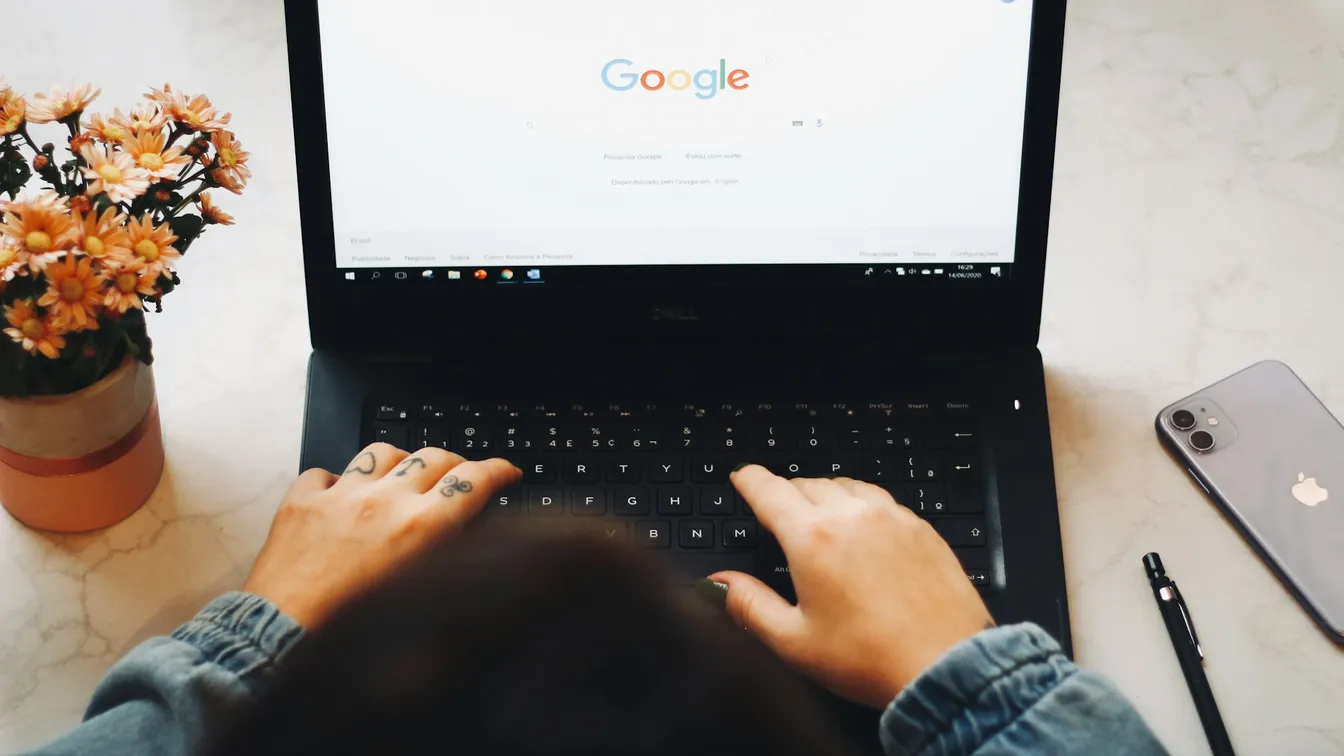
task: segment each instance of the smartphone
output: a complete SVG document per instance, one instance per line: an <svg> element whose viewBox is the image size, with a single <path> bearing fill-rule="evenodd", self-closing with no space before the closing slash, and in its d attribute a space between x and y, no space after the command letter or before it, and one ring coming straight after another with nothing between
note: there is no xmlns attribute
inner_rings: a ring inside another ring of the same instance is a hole
<svg viewBox="0 0 1344 756"><path fill-rule="evenodd" d="M1344 644L1344 427L1286 364L1264 360L1162 409L1155 420L1156 433L1165 447L1203 489L1315 621L1337 643Z"/></svg>

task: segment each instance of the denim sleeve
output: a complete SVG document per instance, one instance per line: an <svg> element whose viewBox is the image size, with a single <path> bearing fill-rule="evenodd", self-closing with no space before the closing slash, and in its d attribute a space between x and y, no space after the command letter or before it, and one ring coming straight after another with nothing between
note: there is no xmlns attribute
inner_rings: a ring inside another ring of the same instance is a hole
<svg viewBox="0 0 1344 756"><path fill-rule="evenodd" d="M232 592L217 598L170 636L146 640L113 666L98 686L79 726L50 744L30 753L37 756L98 754L102 756L153 756L197 753L202 747L208 732L237 705L253 697L272 677L276 660L302 636L302 628L268 602L255 595Z"/></svg>
<svg viewBox="0 0 1344 756"><path fill-rule="evenodd" d="M880 735L886 756L913 756L1063 754L1106 756L1113 754L1167 754L1162 746L1120 691L1105 677L1076 667L1047 633L1031 623L986 630L954 647L897 696L882 715Z"/></svg>

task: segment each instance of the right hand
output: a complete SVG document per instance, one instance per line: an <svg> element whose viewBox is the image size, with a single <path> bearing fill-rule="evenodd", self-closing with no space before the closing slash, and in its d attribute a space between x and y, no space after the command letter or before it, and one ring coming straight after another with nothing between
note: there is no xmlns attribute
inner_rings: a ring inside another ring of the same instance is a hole
<svg viewBox="0 0 1344 756"><path fill-rule="evenodd" d="M728 584L727 609L737 623L754 634L784 660L843 697L875 707L884 707L907 685L955 644L994 624L989 612L947 543L928 524L877 486L848 479L784 479L755 464L734 473L731 479L763 525L776 536L788 560L798 602L795 607L758 579L739 572L719 572L710 579Z"/></svg>

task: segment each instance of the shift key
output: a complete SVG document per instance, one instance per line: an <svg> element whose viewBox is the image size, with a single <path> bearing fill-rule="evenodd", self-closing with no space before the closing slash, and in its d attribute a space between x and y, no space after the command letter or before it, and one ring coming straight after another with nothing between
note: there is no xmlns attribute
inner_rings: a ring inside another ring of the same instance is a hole
<svg viewBox="0 0 1344 756"><path fill-rule="evenodd" d="M985 520L979 518L947 518L928 521L950 546L955 547L983 546L987 544Z"/></svg>

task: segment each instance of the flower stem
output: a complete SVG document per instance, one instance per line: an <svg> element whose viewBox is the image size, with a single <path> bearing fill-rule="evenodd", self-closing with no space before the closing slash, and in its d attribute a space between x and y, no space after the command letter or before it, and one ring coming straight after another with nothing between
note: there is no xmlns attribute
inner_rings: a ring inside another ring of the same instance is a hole
<svg viewBox="0 0 1344 756"><path fill-rule="evenodd" d="M23 127L20 128L18 132L28 144L35 152L40 153L40 150L28 133L26 128L27 124L25 123Z"/></svg>
<svg viewBox="0 0 1344 756"><path fill-rule="evenodd" d="M203 183L199 187L185 198L165 216L163 220L165 221L176 216L176 214L198 197L208 187Z"/></svg>
<svg viewBox="0 0 1344 756"><path fill-rule="evenodd" d="M162 150L166 152L168 148L172 147L179 138L190 131L186 129L178 129L175 124L169 139Z"/></svg>

